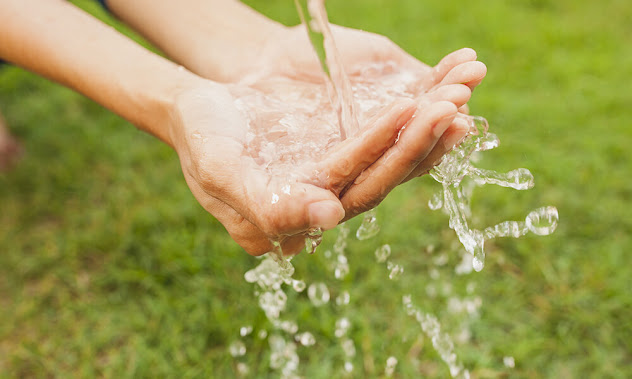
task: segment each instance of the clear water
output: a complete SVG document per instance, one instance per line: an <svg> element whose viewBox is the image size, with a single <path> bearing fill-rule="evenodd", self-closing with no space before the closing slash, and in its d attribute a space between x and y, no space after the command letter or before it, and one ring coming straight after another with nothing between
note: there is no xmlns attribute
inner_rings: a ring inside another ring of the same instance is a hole
<svg viewBox="0 0 632 379"><path fill-rule="evenodd" d="M323 70L323 80L319 83L288 83L286 90L270 93L259 89L256 82L250 87L236 86L231 89L237 104L249 123L247 151L263 169L290 182L303 178L304 174L294 170L298 166L316 160L337 144L353 135L385 105L400 97L415 98L416 75L391 62L371 64L353 71L360 73L349 78L345 73L327 18L323 0L294 0ZM532 189L535 181L529 170L521 168L504 173L477 168L472 163L472 156L499 146L499 138L489 131L488 122L482 117L458 114L470 126L468 136L429 173L442 186L442 190L431 197L428 205L431 210L442 210L449 216L449 227L453 229L466 253L453 271L457 276L483 270L485 261L484 242L499 237L519 237L530 232L545 236L555 230L559 217L555 207L543 207L530 212L524 220L503 222L480 230L471 227L472 214L469 204L471 190L467 180L477 186L492 184L520 190ZM303 293L316 309L334 303L339 314L332 331L342 359L341 373L351 374L355 371L356 344L351 337L352 324L346 313L353 295L347 290L332 294L325 282L317 281L309 284L294 278L294 269L289 258L284 257L279 244L275 243L275 249L264 256L256 267L245 273L246 281L253 284L258 303L269 322L269 330L258 330L257 337L268 341L270 352L269 366L283 378L298 378L300 365L299 350L320 343L312 332L302 329L290 318L284 318L288 300L287 289ZM402 296L404 311L413 318L447 366L452 377L469 377L469 372L458 360L453 339L442 329L438 317L414 304L414 296L446 296L448 312L466 315L465 319L476 317L481 306L480 296L461 298L452 295L449 281L436 286L440 273L436 270L429 273L433 281L419 294L406 294ZM337 239L332 249L323 253L333 277L340 282L351 272L346 252L350 229L344 224L339 226ZM395 261L388 244L376 248L375 258L378 265L384 265L385 277L395 281L405 275L405 268ZM362 222L354 236L359 240L369 240L381 230L374 210L364 213ZM229 345L229 353L236 359L242 359L247 352L243 339L252 335L252 327L246 326L239 330L240 339ZM305 244L307 253L314 253L322 240L322 230L309 230ZM384 377L394 376L399 360L393 356L384 359ZM456 341L467 342L470 332L465 323ZM249 375L249 367L242 361L237 361L237 374ZM449 258L444 254L436 256L434 264L438 267L446 264ZM503 360L506 367L514 367L513 358L506 356ZM295 144L296 140L309 142Z"/></svg>

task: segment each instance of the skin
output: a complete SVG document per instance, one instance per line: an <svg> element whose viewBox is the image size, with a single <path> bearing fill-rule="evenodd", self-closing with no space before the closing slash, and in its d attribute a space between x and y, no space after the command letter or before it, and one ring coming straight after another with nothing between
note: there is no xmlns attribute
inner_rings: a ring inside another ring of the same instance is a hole
<svg viewBox="0 0 632 379"><path fill-rule="evenodd" d="M175 149L180 159L185 179L196 199L223 224L233 239L250 254L259 255L271 250L270 238L279 239L286 253L296 253L302 248L304 233L312 227L332 228L342 221L374 207L397 185L425 173L464 136L467 129L457 115L469 99L472 90L485 76L485 67L470 48L447 55L436 67L430 67L414 59L386 38L371 33L338 27L332 29L345 65L352 70L366 62L395 61L419 72L418 99L402 99L387 105L354 136L339 144L323 160L295 168L306 177L293 183L287 195L282 182L261 170L244 152L247 126L224 83L265 87L269 91L278 90L268 78L280 78L298 84L322 79L319 65L301 28L283 26L232 0L189 0L170 2L110 0L108 4L115 14L163 50L173 61L154 55L64 1L33 0L26 4L19 0L0 2L0 57L75 89L117 113L140 128L156 136ZM280 194L275 205L270 201L272 194Z"/></svg>

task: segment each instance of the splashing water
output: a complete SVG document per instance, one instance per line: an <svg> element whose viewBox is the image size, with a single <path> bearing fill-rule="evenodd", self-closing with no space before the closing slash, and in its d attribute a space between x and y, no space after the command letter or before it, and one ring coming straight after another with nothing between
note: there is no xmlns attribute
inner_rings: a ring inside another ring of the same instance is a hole
<svg viewBox="0 0 632 379"><path fill-rule="evenodd" d="M443 185L443 196L434 194L429 203L430 209L435 210L443 208L449 216L449 227L454 230L463 246L473 257L472 265L475 271L481 271L484 266L485 255L484 250L484 241L499 237L513 237L517 238L531 231L539 235L548 235L555 231L559 217L556 207L546 207L535 210L527 216L525 222L506 221L487 228L483 231L469 227L468 222L470 211L468 197L461 183L465 177L471 177L477 184L494 184L519 190L524 190L532 188L535 180L529 170L522 168L514 170L504 174L493 171L480 169L473 166L470 160L472 154L494 148L499 145L499 139L493 134L488 132L488 122L482 117L463 117L467 120L470 126L468 134L462 143L451 152L443 157L440 164L429 172L432 177Z"/></svg>

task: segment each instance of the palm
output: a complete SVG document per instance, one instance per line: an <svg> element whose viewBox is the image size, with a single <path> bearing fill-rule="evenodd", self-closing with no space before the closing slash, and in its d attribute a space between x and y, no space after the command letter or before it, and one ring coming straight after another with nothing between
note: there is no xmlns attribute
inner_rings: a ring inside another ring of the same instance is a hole
<svg viewBox="0 0 632 379"><path fill-rule="evenodd" d="M284 175L269 170L260 162L256 144L248 136L251 130L243 113L234 106L235 99L225 86L211 85L181 95L179 101L179 111L175 118L178 132L176 146L187 182L193 193L203 207L218 218L237 242L248 251L254 254L267 252L270 248L270 239L282 239L286 252L297 252L302 244L302 236L315 222L326 229L336 225L344 213L337 195L393 144L399 130L414 113L415 107L413 101L406 101L392 107L378 117L364 132L337 145L314 160L293 161L287 162L282 166ZM338 213L316 219L308 211L310 205L322 201L330 203L331 213ZM307 144L313 141L313 135L303 134L298 141L295 137L291 141L275 140L278 149L284 144ZM233 92L240 92L240 87L232 87ZM268 121L264 116L262 122Z"/></svg>

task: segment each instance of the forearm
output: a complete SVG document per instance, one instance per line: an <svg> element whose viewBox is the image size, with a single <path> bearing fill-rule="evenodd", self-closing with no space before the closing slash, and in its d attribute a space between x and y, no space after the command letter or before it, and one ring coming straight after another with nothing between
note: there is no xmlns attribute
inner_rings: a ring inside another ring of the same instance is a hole
<svg viewBox="0 0 632 379"><path fill-rule="evenodd" d="M237 0L192 0L170 1L140 0L108 0L108 5L112 12L166 53L171 58L204 77L223 82L233 80L241 74L248 66L256 63L256 58L270 35L284 29L284 26L263 16Z"/></svg>
<svg viewBox="0 0 632 379"><path fill-rule="evenodd" d="M144 130L171 144L171 132L168 128L169 106L180 91L186 87L195 85L200 79L188 71L179 69L177 65L146 50L84 12L64 1L38 0L5 0L0 3L0 57L76 90L115 112Z"/></svg>

